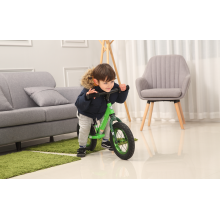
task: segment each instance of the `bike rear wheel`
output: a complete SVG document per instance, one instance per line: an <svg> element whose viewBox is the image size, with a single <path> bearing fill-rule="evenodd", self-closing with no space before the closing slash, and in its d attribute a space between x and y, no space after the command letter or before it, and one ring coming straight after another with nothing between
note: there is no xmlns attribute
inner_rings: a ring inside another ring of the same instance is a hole
<svg viewBox="0 0 220 220"><path fill-rule="evenodd" d="M97 139L92 139L88 137L88 140L86 146L86 150L88 150L93 151L95 148L97 144ZM91 125L91 127L89 135L93 136L93 135L97 134L96 133L95 129L93 125ZM79 139L79 130L80 128L79 123L77 123L77 136Z"/></svg>
<svg viewBox="0 0 220 220"><path fill-rule="evenodd" d="M128 160L129 159L133 156L135 148L135 143L133 135L129 127L125 124L121 122L118 122L113 124L113 128L118 144L115 144L113 140L113 136L111 132L110 135L111 144L113 148L116 155L120 158L124 160Z"/></svg>

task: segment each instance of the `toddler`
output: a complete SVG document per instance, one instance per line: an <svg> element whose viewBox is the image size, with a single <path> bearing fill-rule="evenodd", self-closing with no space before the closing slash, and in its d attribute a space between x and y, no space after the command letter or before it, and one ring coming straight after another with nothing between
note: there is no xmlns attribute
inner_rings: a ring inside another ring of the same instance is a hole
<svg viewBox="0 0 220 220"><path fill-rule="evenodd" d="M97 97L92 98L94 99L87 99L86 94L98 93L103 92L109 92L113 89L118 87L125 92L111 94L109 99L112 104L116 103L124 103L127 97L129 90L125 91L127 86L124 84L119 85L113 81L117 78L115 72L112 67L108 64L104 64L100 64L94 68L89 69L83 76L81 80L81 85L84 87L77 99L75 105L77 108L77 116L79 119L79 127L80 125L79 134L79 138L78 140L79 144L79 148L77 152L77 157L84 157L86 154L86 145L90 131L93 120L102 120L107 108L107 103L103 96ZM102 141L101 147L112 150L110 140L109 142L110 134L110 124L109 126L110 117L104 131L105 135Z"/></svg>

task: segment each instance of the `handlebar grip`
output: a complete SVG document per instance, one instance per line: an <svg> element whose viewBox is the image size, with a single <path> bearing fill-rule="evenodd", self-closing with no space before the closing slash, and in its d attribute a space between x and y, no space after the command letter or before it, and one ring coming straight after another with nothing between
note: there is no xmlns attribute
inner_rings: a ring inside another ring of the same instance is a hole
<svg viewBox="0 0 220 220"><path fill-rule="evenodd" d="M99 96L104 94L100 93L92 93L90 94L86 94L87 99L91 99L95 97L101 97ZM112 92L114 93L115 92L119 92L120 94L121 90L119 86L118 88L113 89ZM130 89L129 85L126 85L126 90L125 91Z"/></svg>
<svg viewBox="0 0 220 220"><path fill-rule="evenodd" d="M87 99L91 99L92 98L101 96L98 94L100 93L94 93L90 94L86 94Z"/></svg>
<svg viewBox="0 0 220 220"><path fill-rule="evenodd" d="M126 90L125 91L129 90L129 85L126 85ZM119 86L118 89L120 94L122 92Z"/></svg>

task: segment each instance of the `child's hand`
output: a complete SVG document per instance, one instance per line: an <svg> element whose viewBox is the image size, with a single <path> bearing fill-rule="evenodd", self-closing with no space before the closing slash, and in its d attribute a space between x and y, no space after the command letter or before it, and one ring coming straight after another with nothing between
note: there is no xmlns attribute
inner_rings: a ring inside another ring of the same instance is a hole
<svg viewBox="0 0 220 220"><path fill-rule="evenodd" d="M86 94L98 93L95 89L91 90L91 87L90 89ZM96 98L95 96L94 99Z"/></svg>
<svg viewBox="0 0 220 220"><path fill-rule="evenodd" d="M121 90L121 91L125 91L126 89L126 84L120 84L119 86Z"/></svg>

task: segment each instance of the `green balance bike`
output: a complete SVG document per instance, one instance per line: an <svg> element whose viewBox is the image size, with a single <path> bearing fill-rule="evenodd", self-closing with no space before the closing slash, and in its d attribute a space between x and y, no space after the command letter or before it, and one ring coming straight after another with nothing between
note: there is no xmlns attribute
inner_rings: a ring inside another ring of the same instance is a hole
<svg viewBox="0 0 220 220"><path fill-rule="evenodd" d="M119 87L114 89L113 89L109 92L87 94L87 99L91 99L95 97L99 97L103 95L105 99L107 102L107 108L102 121L98 127L97 121L94 118L91 127L90 133L88 137L88 141L86 147L87 150L93 151L95 148L97 144L97 139L101 139L105 136L104 131L110 116L110 139L111 145L116 155L120 158L124 160L128 160L129 159L133 156L135 148L135 143L133 135L129 127L125 124L118 118L116 117L110 101L109 100L110 94L118 92L122 92ZM78 122L77 127L77 135L79 138L79 131L80 127ZM125 90L129 90L129 86L127 85ZM114 124L112 123L115 122Z"/></svg>

